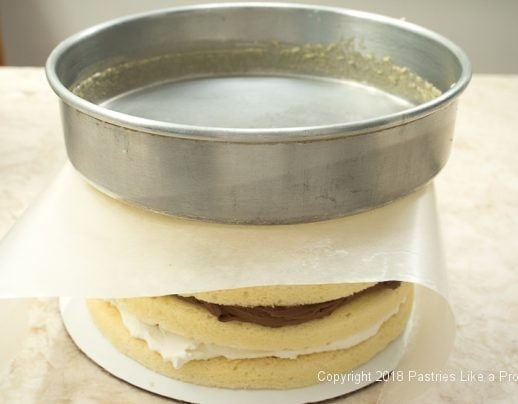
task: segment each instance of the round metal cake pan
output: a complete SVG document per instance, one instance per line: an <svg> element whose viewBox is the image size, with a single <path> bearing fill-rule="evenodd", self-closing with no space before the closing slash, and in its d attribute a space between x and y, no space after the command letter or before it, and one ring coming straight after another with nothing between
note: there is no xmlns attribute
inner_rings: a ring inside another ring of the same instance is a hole
<svg viewBox="0 0 518 404"><path fill-rule="evenodd" d="M471 77L469 60L461 49L442 36L409 23L372 14L336 8L289 4L255 3L233 3L168 9L119 19L85 30L64 41L51 53L46 68L49 83L60 98L67 153L74 167L94 186L117 199L171 215L215 222L254 224L285 224L331 219L380 206L409 193L431 180L447 162L451 146L458 98Z"/></svg>

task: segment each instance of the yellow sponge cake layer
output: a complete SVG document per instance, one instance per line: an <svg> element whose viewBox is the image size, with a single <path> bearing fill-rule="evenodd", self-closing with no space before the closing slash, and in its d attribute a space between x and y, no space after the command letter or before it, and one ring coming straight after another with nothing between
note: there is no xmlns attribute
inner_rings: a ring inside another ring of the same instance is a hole
<svg viewBox="0 0 518 404"><path fill-rule="evenodd" d="M193 297L207 302L224 305L238 305L246 307L257 306L286 306L310 304L333 300L339 298L349 296L375 285L377 283L374 282L370 283L353 283L331 284L309 285L289 285L267 286L252 287L213 291L184 295Z"/></svg>
<svg viewBox="0 0 518 404"><path fill-rule="evenodd" d="M222 322L202 307L195 305L173 296L146 298L118 299L117 305L146 324L159 325L161 329L190 339L207 343L241 349L274 351L288 349L292 350L323 345L350 337L369 329L374 325L379 324L395 313L403 302L412 300L413 285L409 283L402 283L397 289L383 288L357 296L325 317L295 325L273 328L251 323L238 321Z"/></svg>

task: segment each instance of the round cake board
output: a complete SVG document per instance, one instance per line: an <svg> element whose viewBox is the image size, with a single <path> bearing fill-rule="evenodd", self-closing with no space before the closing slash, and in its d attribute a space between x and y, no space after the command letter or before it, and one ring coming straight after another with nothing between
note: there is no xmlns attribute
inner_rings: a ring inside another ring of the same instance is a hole
<svg viewBox="0 0 518 404"><path fill-rule="evenodd" d="M375 382L381 375L394 369L403 355L405 343L405 336L407 332L394 341L384 350L368 362L352 371L356 375L364 375L360 381L351 378L342 383L324 382L308 387L283 390L237 390L202 386L183 382L167 377L148 369L120 352L102 335L91 319L85 300L78 298L60 298L60 311L67 331L75 343L84 354L101 367L116 377L144 390L166 397L191 403L230 404L236 403L259 404L278 402L281 398L284 404L297 404L327 400L348 394L361 389ZM408 322L407 331L411 326L411 321Z"/></svg>

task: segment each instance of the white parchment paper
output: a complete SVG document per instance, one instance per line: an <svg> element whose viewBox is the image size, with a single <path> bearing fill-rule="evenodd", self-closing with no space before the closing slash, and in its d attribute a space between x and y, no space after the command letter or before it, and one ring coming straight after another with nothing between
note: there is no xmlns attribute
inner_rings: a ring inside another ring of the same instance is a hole
<svg viewBox="0 0 518 404"><path fill-rule="evenodd" d="M274 226L252 226L213 224L169 217L130 206L109 198L88 185L68 164L48 189L15 225L0 245L0 297L9 298L45 296L98 297L102 298L150 296L261 285L360 282L397 280L416 283L416 302L413 317L414 325L409 338L407 351L398 369L404 376L403 381L386 382L381 398L386 402L404 401L422 392L430 384L408 379L409 372L425 373L438 372L449 354L454 339L454 320L447 299L447 283L433 185L428 186L387 206L345 218L315 223Z"/></svg>

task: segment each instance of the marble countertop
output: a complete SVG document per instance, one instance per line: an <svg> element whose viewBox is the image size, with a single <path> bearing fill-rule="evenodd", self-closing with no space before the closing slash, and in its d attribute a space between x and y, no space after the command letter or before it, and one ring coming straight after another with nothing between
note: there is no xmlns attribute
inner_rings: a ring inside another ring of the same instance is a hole
<svg viewBox="0 0 518 404"><path fill-rule="evenodd" d="M454 145L450 161L435 181L448 262L451 298L457 321L457 336L454 349L446 367L446 372L486 374L502 371L518 374L518 90L518 76L479 75L475 77L460 101ZM55 299L32 299L25 302L29 311L29 330L13 349L0 345L0 358L9 356L10 360L0 371L0 403L58 402L91 403L150 403L167 401L121 382L93 364L75 347L63 328ZM63 164L65 159L57 99L48 86L42 68L0 68L0 238L4 235L40 191L44 189ZM417 402L494 403L512 402L518 399L518 381L458 381L434 383ZM339 402L371 403L376 401L381 386L376 385ZM4 326L14 315L7 310L0 310L0 320Z"/></svg>

